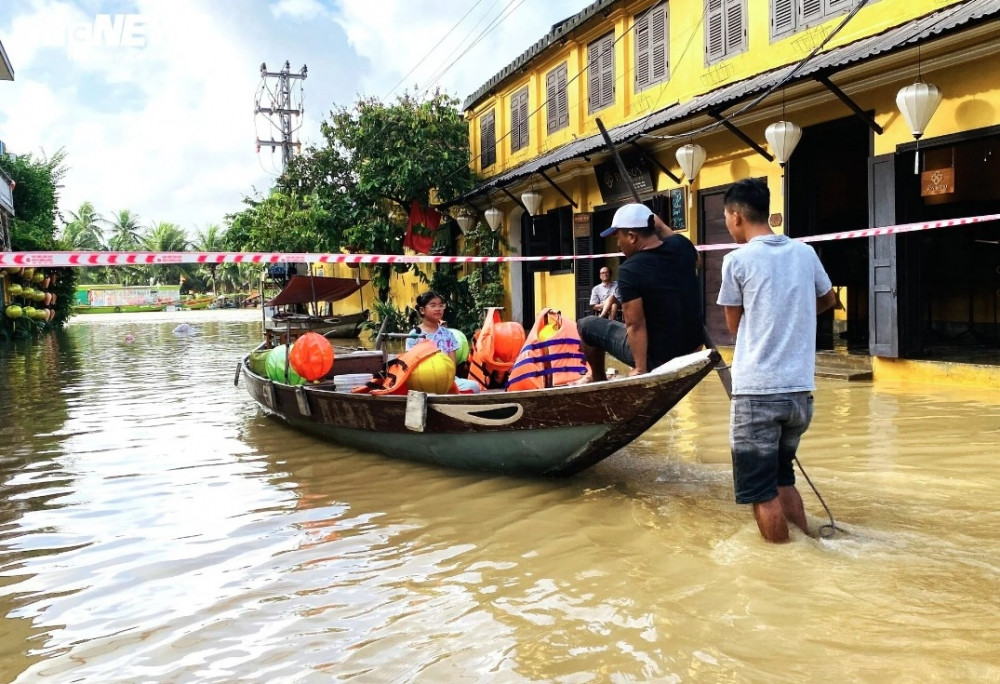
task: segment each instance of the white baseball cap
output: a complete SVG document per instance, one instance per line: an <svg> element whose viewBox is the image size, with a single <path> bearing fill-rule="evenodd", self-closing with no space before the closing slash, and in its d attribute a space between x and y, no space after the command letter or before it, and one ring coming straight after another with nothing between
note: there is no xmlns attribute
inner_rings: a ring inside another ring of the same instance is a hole
<svg viewBox="0 0 1000 684"><path fill-rule="evenodd" d="M613 218L611 226L600 233L600 237L608 237L616 231L620 229L643 229L652 227L651 219L653 214L649 208L642 204L633 203L622 206L618 209Z"/></svg>

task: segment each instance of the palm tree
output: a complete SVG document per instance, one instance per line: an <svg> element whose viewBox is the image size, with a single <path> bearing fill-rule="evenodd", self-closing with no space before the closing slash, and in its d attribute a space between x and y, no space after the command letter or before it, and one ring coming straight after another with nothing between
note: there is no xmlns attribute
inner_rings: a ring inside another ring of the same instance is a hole
<svg viewBox="0 0 1000 684"><path fill-rule="evenodd" d="M77 250L90 251L97 251L105 249L103 232L99 224L106 222L103 218L95 209L91 202L85 201L81 205L77 212L69 212L71 220L64 226L62 238L68 248Z"/></svg>
<svg viewBox="0 0 1000 684"><path fill-rule="evenodd" d="M140 246L145 250L152 252L177 252L186 251L189 245L189 241L185 232L174 224L167 222L161 222L150 227L148 232L140 238ZM180 281L181 277L188 277L191 269L189 265L183 264L175 265L161 265L150 267L151 278L156 282Z"/></svg>
<svg viewBox="0 0 1000 684"><path fill-rule="evenodd" d="M104 249L103 234L100 224L104 221L91 202L85 201L80 206L77 212L69 212L70 220L64 225L61 238L67 249L85 251L99 251ZM102 273L97 269L84 269L79 277L80 283L103 282Z"/></svg>
<svg viewBox="0 0 1000 684"><path fill-rule="evenodd" d="M225 250L225 230L214 224L210 224L204 231L198 231L193 245L196 250L202 252L220 252ZM210 273L213 291L217 295L219 294L216 278L218 263L208 263L207 267Z"/></svg>
<svg viewBox="0 0 1000 684"><path fill-rule="evenodd" d="M114 251L130 251L139 246L141 228L138 215L127 209L121 209L113 215L112 219L103 221L110 231L108 242L109 248ZM110 277L125 285L133 285L144 281L142 269L137 267L123 266L114 269Z"/></svg>

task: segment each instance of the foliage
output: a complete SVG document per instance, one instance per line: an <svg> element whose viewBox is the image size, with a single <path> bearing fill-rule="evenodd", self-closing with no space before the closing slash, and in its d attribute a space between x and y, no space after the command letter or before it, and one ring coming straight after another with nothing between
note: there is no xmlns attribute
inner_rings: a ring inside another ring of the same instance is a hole
<svg viewBox="0 0 1000 684"><path fill-rule="evenodd" d="M0 167L15 183L13 195L15 216L11 224L11 242L13 251L41 251L57 249L59 245L55 237L58 214L58 187L65 173L65 155L61 150L50 158L36 158L31 155L12 156L0 155ZM57 277L47 290L57 295L56 314L51 323L18 319L16 323L5 316L0 317L0 338L30 337L63 326L69 316L76 285L77 269L57 268L44 271ZM16 281L15 275L10 281Z"/></svg>
<svg viewBox="0 0 1000 684"><path fill-rule="evenodd" d="M217 225L211 224L203 231L198 231L193 246L196 251L203 252L216 252L225 251L225 231ZM205 265L210 275L212 283L212 291L218 294L217 280L216 276L219 264L213 262Z"/></svg>
<svg viewBox="0 0 1000 684"><path fill-rule="evenodd" d="M411 328L411 318L414 312L408 307L404 310L398 310L391 300L376 301L373 305L374 315L362 323L362 329L370 333L374 339L380 331L387 333L399 333L408 332Z"/></svg>
<svg viewBox="0 0 1000 684"><path fill-rule="evenodd" d="M189 243L185 232L176 225L168 222L160 222L151 227L148 233L141 238L141 248L147 251L156 252L179 252L188 250ZM194 269L192 264L165 264L147 267L152 284L182 282L192 276Z"/></svg>
<svg viewBox="0 0 1000 684"><path fill-rule="evenodd" d="M326 142L292 161L269 198L247 200L248 208L230 218L229 243L233 249L299 251L347 251L384 254L401 254L404 235L403 222L389 214L406 215L413 200L425 206L433 201L450 199L472 189L474 179L468 169L468 128L460 113L457 99L440 93L422 101L410 94L401 95L394 104L385 104L373 98L361 98L351 107L337 107L320 127ZM411 264L381 265L370 270L381 301L386 301L392 272L410 271Z"/></svg>

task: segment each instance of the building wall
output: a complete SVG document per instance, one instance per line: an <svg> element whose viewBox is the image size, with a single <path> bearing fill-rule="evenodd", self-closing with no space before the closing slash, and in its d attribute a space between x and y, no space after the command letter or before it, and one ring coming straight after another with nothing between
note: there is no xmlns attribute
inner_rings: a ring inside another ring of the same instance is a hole
<svg viewBox="0 0 1000 684"><path fill-rule="evenodd" d="M607 17L584 26L562 45L554 45L526 65L519 76L510 78L468 111L474 169L487 177L508 171L573 140L597 134L596 117L609 129L728 84L804 59L847 14L838 14L819 24L776 41L770 39L770 0L748 0L748 49L743 53L706 67L704 56L703 0L671 0L669 24L670 80L638 93L633 88L634 33L628 31L635 17L653 3L630 5L627 11L617 4ZM956 38L928 42L921 59L921 77L942 89L944 98L921 142L930 146L936 137L1000 124L1000 83L994 77L1000 64L1000 46L995 27L991 37L980 37L989 28L972 28L967 46ZM886 68L852 66L834 75L833 80L885 130L882 135L872 135L872 155L891 153L914 140L894 101L898 90L916 79L916 51L911 48L897 56L874 55ZM772 192L772 213L784 213L782 170L722 127L693 138L709 152L706 162L694 183L682 182L692 195L686 213L688 237L697 244L703 240L697 216L697 191L722 186L747 177L765 177ZM934 0L876 0L864 7L826 47L844 45L957 3ZM588 44L613 29L618 40L614 46L616 90L614 104L592 115L587 112L588 85L585 73L574 79L586 66ZM852 115L849 109L820 84L813 81L788 87L785 117L804 127ZM548 173L577 203L577 214L605 205L590 168L598 160L569 162ZM546 136L545 75L564 61L568 61L570 126ZM535 275L535 307L573 308L574 279L571 275ZM740 129L765 148L764 128L783 116L782 95L772 94L763 104L735 120ZM526 84L529 88L530 140L527 149L510 153L510 97ZM489 110L496 112L497 163L483 170L480 163L480 119ZM641 143L678 176L682 176L673 153L687 138L662 139L644 137ZM506 187L514 196L530 188L543 192L542 213L568 202L537 176ZM660 193L679 185L654 168L654 184ZM509 216L514 204L505 196L493 195L490 199ZM615 240L605 240L603 251L616 251Z"/></svg>

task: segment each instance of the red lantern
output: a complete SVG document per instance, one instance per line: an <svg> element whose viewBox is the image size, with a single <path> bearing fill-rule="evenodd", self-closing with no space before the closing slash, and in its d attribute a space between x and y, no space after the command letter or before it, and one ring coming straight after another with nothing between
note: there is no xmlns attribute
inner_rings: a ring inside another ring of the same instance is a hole
<svg viewBox="0 0 1000 684"><path fill-rule="evenodd" d="M494 324L494 353L497 360L506 363L511 363L515 361L523 346L526 338L523 326L519 322L509 321Z"/></svg>
<svg viewBox="0 0 1000 684"><path fill-rule="evenodd" d="M289 362L293 370L308 381L315 381L327 374L332 368L334 361L333 347L326 338L316 332L307 332L295 341L289 354Z"/></svg>

